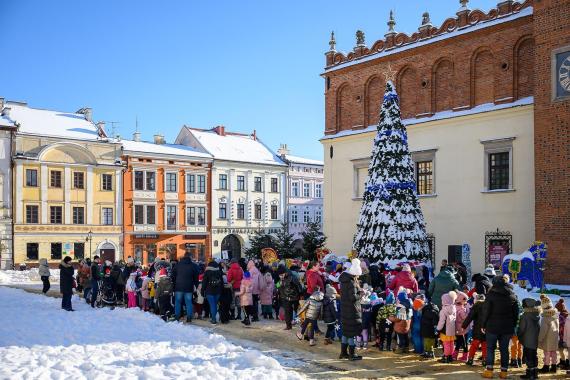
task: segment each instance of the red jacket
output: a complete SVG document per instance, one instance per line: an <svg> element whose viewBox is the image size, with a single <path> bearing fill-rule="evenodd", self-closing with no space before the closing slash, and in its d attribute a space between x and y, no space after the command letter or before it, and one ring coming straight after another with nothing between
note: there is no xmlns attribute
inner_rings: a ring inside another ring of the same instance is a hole
<svg viewBox="0 0 570 380"><path fill-rule="evenodd" d="M228 283L232 284L232 288L235 290L239 290L241 286L241 282L243 278L243 271L239 264L237 263L232 263L227 273L227 279Z"/></svg>
<svg viewBox="0 0 570 380"><path fill-rule="evenodd" d="M307 292L310 295L314 293L317 289L318 287L323 293L325 289L323 279L321 275L318 271L310 270L306 272L306 276Z"/></svg>
<svg viewBox="0 0 570 380"><path fill-rule="evenodd" d="M393 279L388 287L391 290L397 292L400 286L405 287L403 288L410 289L414 293L418 293L418 285L417 281L410 272L405 271L401 271L396 274L395 279Z"/></svg>

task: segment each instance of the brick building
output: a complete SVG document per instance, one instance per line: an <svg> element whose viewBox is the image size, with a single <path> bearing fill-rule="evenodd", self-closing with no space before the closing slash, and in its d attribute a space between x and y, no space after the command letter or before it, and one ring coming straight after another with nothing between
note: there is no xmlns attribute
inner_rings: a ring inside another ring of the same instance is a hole
<svg viewBox="0 0 570 380"><path fill-rule="evenodd" d="M355 226L385 83L384 73L392 70L400 99L402 117L408 129L410 149L415 163L420 200L426 219L434 261L453 257L462 244L470 243L475 271L494 260L493 255L522 252L535 239L548 242L547 282L568 283L567 271L570 254L570 0L503 1L487 12L471 9L465 0L454 16L447 19L439 26L433 26L426 12L417 31L410 34L396 32L396 23L391 14L385 37L367 46L362 32L357 32L357 44L347 55L337 51L333 34L326 54L325 81L325 135L322 140L325 150L325 230L333 251L344 251L350 249Z"/></svg>

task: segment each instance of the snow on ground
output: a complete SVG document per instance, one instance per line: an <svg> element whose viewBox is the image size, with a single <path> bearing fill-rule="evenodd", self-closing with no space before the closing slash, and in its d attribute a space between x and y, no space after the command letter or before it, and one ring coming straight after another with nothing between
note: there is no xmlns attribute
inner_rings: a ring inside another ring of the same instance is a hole
<svg viewBox="0 0 570 380"><path fill-rule="evenodd" d="M4 270L0 271L0 285L25 285L42 284L41 279L38 273L38 268L33 268L31 269L22 271L10 270ZM59 269L50 269L50 283L59 283Z"/></svg>
<svg viewBox="0 0 570 380"><path fill-rule="evenodd" d="M228 342L225 338L198 327L164 322L156 316L133 309L92 309L77 297L73 299L74 312L62 312L60 299L30 294L22 290L0 286L0 303L3 307L0 328L0 356L2 360L0 367L0 379L165 379L169 378L200 379L299 379L301 375L285 370L278 361L255 350L245 349Z"/></svg>

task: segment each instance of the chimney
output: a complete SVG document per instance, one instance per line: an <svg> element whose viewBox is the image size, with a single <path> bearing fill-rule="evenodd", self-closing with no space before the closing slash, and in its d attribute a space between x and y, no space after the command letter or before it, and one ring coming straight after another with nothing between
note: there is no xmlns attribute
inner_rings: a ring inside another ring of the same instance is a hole
<svg viewBox="0 0 570 380"><path fill-rule="evenodd" d="M104 121L100 121L96 123L97 130L99 137L107 137L105 130L105 123ZM110 136L113 137L115 136Z"/></svg>
<svg viewBox="0 0 570 380"><path fill-rule="evenodd" d="M92 109L87 107L83 108L82 108L76 112L79 114L83 114L86 121L91 122L92 122Z"/></svg>
<svg viewBox="0 0 570 380"><path fill-rule="evenodd" d="M155 134L154 137L154 143L158 145L166 144L165 143L164 136L161 134Z"/></svg>
<svg viewBox="0 0 570 380"><path fill-rule="evenodd" d="M2 97L0 97L0 112L1 112L5 104L5 99Z"/></svg>
<svg viewBox="0 0 570 380"><path fill-rule="evenodd" d="M254 141L257 141L256 131L254 128L252 136Z"/></svg>
<svg viewBox="0 0 570 380"><path fill-rule="evenodd" d="M10 107L3 107L5 108L1 109L1 115L6 117L8 118L10 117L10 113L11 109Z"/></svg>
<svg viewBox="0 0 570 380"><path fill-rule="evenodd" d="M284 156L289 154L290 152L287 146L287 144L280 144L280 147L277 152L279 156Z"/></svg>
<svg viewBox="0 0 570 380"><path fill-rule="evenodd" d="M221 136L225 136L226 135L225 130L225 126L221 125L220 126L216 126L214 129L215 133L216 133Z"/></svg>
<svg viewBox="0 0 570 380"><path fill-rule="evenodd" d="M141 140L141 133L139 131L135 131L133 134L133 141L140 142Z"/></svg>

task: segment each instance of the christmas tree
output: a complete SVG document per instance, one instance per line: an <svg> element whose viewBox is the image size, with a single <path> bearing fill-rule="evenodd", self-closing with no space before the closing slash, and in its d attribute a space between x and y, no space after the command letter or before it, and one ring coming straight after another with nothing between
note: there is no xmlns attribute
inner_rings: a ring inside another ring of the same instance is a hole
<svg viewBox="0 0 570 380"><path fill-rule="evenodd" d="M301 233L303 240L304 258L310 260L316 260L316 252L319 248L323 248L326 242L327 238L322 232L320 223L314 222L308 222L305 230Z"/></svg>
<svg viewBox="0 0 570 380"><path fill-rule="evenodd" d="M406 130L401 121L398 96L393 83L388 80L380 112L380 119L373 147L362 205L353 246L359 256L368 258L373 261L400 260L404 261L409 260L428 261L429 253L424 219L417 196L414 175L414 166L408 147Z"/></svg>

